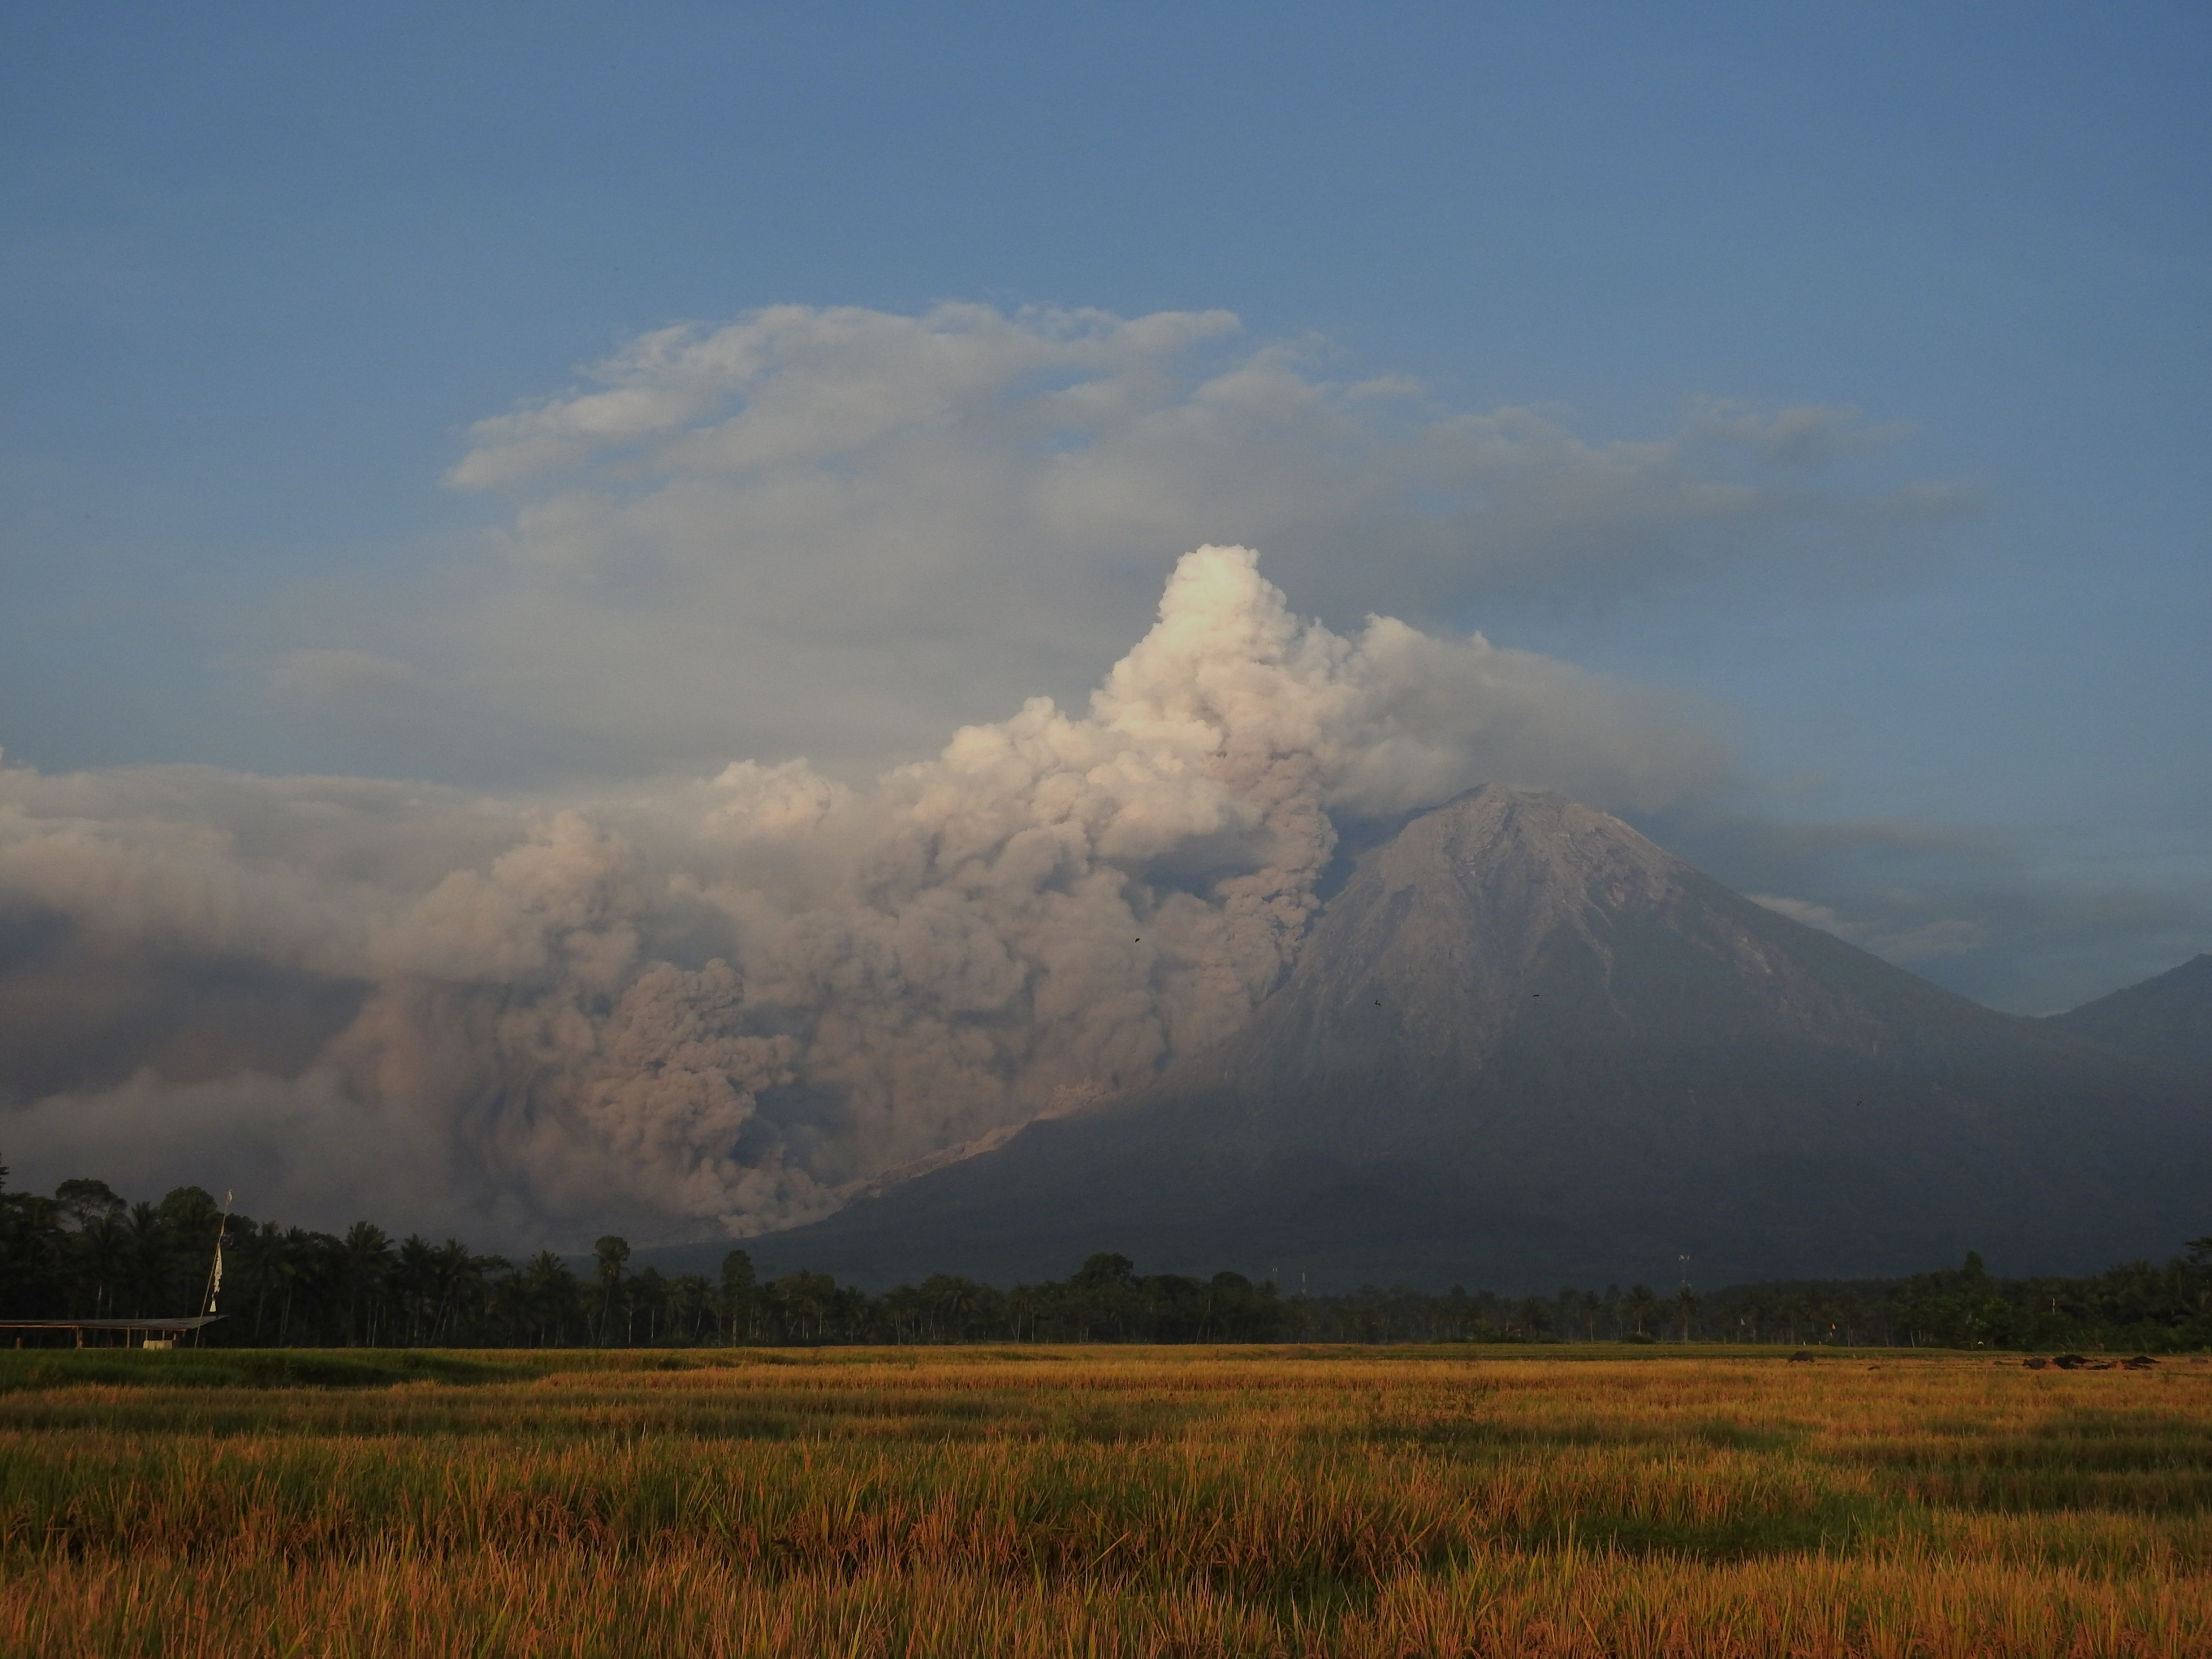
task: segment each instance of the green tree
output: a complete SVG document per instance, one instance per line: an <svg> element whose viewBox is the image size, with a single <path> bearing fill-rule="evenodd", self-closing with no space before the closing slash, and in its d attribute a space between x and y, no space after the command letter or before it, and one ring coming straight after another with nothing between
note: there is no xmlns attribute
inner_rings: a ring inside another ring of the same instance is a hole
<svg viewBox="0 0 2212 1659"><path fill-rule="evenodd" d="M1090 1340L1092 1330L1110 1330L1116 1340L1125 1339L1137 1309L1137 1279L1131 1259L1116 1253L1099 1252L1089 1256L1068 1284L1069 1310L1082 1333L1079 1340Z"/></svg>
<svg viewBox="0 0 2212 1659"><path fill-rule="evenodd" d="M931 1274L919 1288L918 1295L928 1340L938 1341L960 1340L969 1334L974 1318L988 1289L958 1275Z"/></svg>
<svg viewBox="0 0 2212 1659"><path fill-rule="evenodd" d="M702 1275L685 1273L670 1280L666 1290L670 1338L695 1345L705 1337L715 1322L715 1297L714 1288Z"/></svg>
<svg viewBox="0 0 2212 1659"><path fill-rule="evenodd" d="M118 1290L127 1285L130 1260L130 1237L124 1221L114 1212L93 1214L76 1232L71 1245L78 1280L89 1290L88 1302L94 1318L112 1316Z"/></svg>
<svg viewBox="0 0 2212 1659"><path fill-rule="evenodd" d="M450 1237L434 1252L439 1301L433 1327L433 1341L454 1340L463 1329L475 1330L492 1316L491 1293L492 1275L507 1272L511 1265L502 1256L474 1255L463 1242Z"/></svg>
<svg viewBox="0 0 2212 1659"><path fill-rule="evenodd" d="M272 1299L277 1300L280 1310L288 1310L291 1284L296 1272L285 1229L270 1220L241 1234L237 1247L239 1269L244 1282L241 1289L253 1297L252 1335L255 1340L260 1340Z"/></svg>
<svg viewBox="0 0 2212 1659"><path fill-rule="evenodd" d="M55 1202L62 1224L79 1231L97 1218L118 1217L128 1209L127 1202L101 1181L85 1177L63 1181L55 1190Z"/></svg>
<svg viewBox="0 0 2212 1659"><path fill-rule="evenodd" d="M13 1314L27 1316L52 1316L53 1306L64 1295L68 1238L55 1200L34 1194L5 1191L6 1168L0 1166L0 1307Z"/></svg>
<svg viewBox="0 0 2212 1659"><path fill-rule="evenodd" d="M550 1249L542 1250L514 1277L518 1282L524 1323L534 1345L563 1346L572 1325L583 1331L581 1286L569 1267Z"/></svg>
<svg viewBox="0 0 2212 1659"><path fill-rule="evenodd" d="M1600 1324L1605 1311L1604 1303L1595 1291L1583 1291L1577 1294L1576 1304L1577 1315L1586 1340L1594 1343L1598 1340Z"/></svg>
<svg viewBox="0 0 2212 1659"><path fill-rule="evenodd" d="M655 1267L649 1265L631 1279L626 1297L625 1342L635 1342L635 1325L641 1315L644 1318L646 1343L651 1346L659 1340L665 1321L668 1282Z"/></svg>
<svg viewBox="0 0 2212 1659"><path fill-rule="evenodd" d="M342 1240L338 1263L346 1292L346 1346L355 1346L365 1334L368 1346L376 1345L379 1299L392 1268L392 1240L380 1227L365 1220L354 1223ZM367 1331L362 1330L362 1313L367 1315Z"/></svg>
<svg viewBox="0 0 2212 1659"><path fill-rule="evenodd" d="M1630 1321L1633 1333L1639 1337L1646 1334L1644 1325L1656 1312L1660 1304L1656 1293L1648 1285L1640 1283L1632 1285L1623 1306L1624 1311Z"/></svg>
<svg viewBox="0 0 2212 1659"><path fill-rule="evenodd" d="M413 1346L422 1343L434 1322L440 1292L440 1266L435 1247L419 1234L411 1234L400 1243L390 1277L394 1312L404 1323L405 1346Z"/></svg>
<svg viewBox="0 0 2212 1659"><path fill-rule="evenodd" d="M601 1294L599 1341L601 1346L608 1346L611 1310L632 1249L625 1238L611 1235L600 1237L594 1245L596 1274Z"/></svg>
<svg viewBox="0 0 2212 1659"><path fill-rule="evenodd" d="M1521 1303L1515 1316L1515 1328L1528 1340L1541 1340L1548 1334L1552 1325L1552 1309L1542 1298L1530 1295Z"/></svg>
<svg viewBox="0 0 2212 1659"><path fill-rule="evenodd" d="M758 1297L758 1289L754 1266L747 1251L734 1248L724 1256L720 1269L720 1311L728 1340L734 1344L750 1339Z"/></svg>
<svg viewBox="0 0 2212 1659"><path fill-rule="evenodd" d="M771 1301L785 1334L801 1342L820 1342L827 1338L841 1310L840 1287L830 1275L801 1269L776 1280L770 1288Z"/></svg>
<svg viewBox="0 0 2212 1659"><path fill-rule="evenodd" d="M155 1206L143 1201L131 1206L123 1223L128 1292L131 1317L173 1316L170 1304L170 1233L165 1218Z"/></svg>

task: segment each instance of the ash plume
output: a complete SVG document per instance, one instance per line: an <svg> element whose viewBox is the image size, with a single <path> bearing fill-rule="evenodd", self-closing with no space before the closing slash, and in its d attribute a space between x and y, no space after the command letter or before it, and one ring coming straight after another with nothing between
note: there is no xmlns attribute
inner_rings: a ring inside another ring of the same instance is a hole
<svg viewBox="0 0 2212 1659"><path fill-rule="evenodd" d="M569 1243L611 1226L650 1239L744 1235L828 1213L854 1185L1131 1084L1237 1029L1295 959L1343 823L1431 804L1481 781L1557 789L1602 806L1659 808L1711 781L1723 765L1713 741L1640 697L1554 660L1376 617L1349 635L1295 616L1245 549L1205 546L1179 562L1152 628L1077 712L1038 697L1005 720L960 729L936 757L851 787L794 759L559 801L352 779L266 778L177 766L59 776L0 769L0 1146L21 1175L47 1182L93 1170L125 1187L255 1186L254 1210L324 1224L361 1211L512 1243Z"/></svg>

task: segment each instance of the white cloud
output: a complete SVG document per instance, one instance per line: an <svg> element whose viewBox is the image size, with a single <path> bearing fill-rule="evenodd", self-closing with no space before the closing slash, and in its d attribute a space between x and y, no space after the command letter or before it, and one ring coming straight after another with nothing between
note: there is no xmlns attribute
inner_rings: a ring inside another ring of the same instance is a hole
<svg viewBox="0 0 2212 1659"><path fill-rule="evenodd" d="M1990 942L1990 929L1982 922L1965 918L1941 918L1907 924L1846 921L1827 904L1781 896L1750 894L1753 902L1802 924L1824 931L1895 963L1905 963L1962 956L1983 948Z"/></svg>
<svg viewBox="0 0 2212 1659"><path fill-rule="evenodd" d="M1201 542L1266 546L1274 574L1340 629L1376 611L1438 627L1501 594L1616 592L1784 546L1808 527L1847 524L1863 550L1899 522L1943 516L1959 504L1942 485L1869 495L1812 472L1885 438L1847 410L1698 403L1656 436L1600 442L1533 410L1448 410L1401 375L1332 380L1325 343L1249 343L1220 311L1139 317L948 303L915 317L849 308L771 307L720 327L661 329L631 343L568 392L476 424L451 481L503 495L494 557L410 618L364 618L414 671L409 697L388 700L392 729L447 774L583 771L613 776L743 753L779 759L803 752L848 778L929 751L949 726L987 718L1036 691L1079 696L1133 635L1171 560ZM325 650L287 659L280 683L357 696L383 685L385 658Z"/></svg>

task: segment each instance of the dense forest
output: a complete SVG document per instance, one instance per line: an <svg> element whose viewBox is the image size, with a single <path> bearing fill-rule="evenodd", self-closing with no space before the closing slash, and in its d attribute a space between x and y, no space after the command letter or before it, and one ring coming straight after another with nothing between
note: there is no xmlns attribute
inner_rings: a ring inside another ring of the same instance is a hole
<svg viewBox="0 0 2212 1659"><path fill-rule="evenodd" d="M760 1284L743 1249L728 1251L718 1279L631 1268L626 1241L603 1237L587 1266L544 1250L521 1262L416 1236L398 1241L366 1220L338 1236L228 1214L202 1188L180 1187L157 1202L130 1202L95 1179L65 1181L52 1196L7 1190L0 1166L0 1319L167 1317L201 1312L212 1292L222 1319L202 1336L211 1346L501 1346L1081 1341L1680 1341L2168 1352L2212 1348L2212 1237L2197 1238L2164 1266L2132 1262L2088 1278L2000 1279L1970 1254L1962 1267L1898 1280L1746 1285L1713 1291L1563 1288L1551 1297L1370 1288L1350 1295L1289 1297L1240 1276L1139 1275L1126 1256L1095 1254L1067 1279L1006 1289L942 1274L875 1296L807 1271Z"/></svg>

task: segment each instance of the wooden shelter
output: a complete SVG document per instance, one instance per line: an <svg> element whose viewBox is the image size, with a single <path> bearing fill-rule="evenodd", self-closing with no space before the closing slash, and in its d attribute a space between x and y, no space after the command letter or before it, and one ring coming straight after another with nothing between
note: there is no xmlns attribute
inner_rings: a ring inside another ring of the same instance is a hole
<svg viewBox="0 0 2212 1659"><path fill-rule="evenodd" d="M87 1333L115 1335L125 1346L159 1349L173 1348L180 1335L198 1331L223 1316L208 1315L192 1317L159 1318L155 1317L63 1320L0 1320L0 1334L14 1333L14 1346L22 1347L24 1333L65 1330L73 1334L76 1347L109 1346L103 1341L87 1341Z"/></svg>

